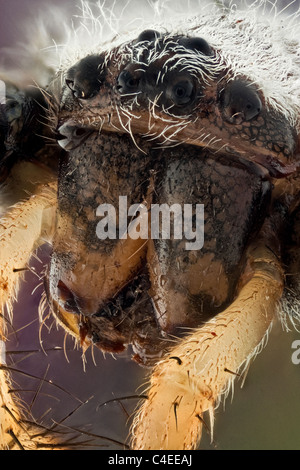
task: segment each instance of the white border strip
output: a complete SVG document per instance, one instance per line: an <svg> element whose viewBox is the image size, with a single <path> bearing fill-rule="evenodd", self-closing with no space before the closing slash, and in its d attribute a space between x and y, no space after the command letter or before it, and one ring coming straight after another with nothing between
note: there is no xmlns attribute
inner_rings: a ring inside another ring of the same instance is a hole
<svg viewBox="0 0 300 470"><path fill-rule="evenodd" d="M6 87L5 83L1 80L0 81L0 105L2 105L6 104Z"/></svg>

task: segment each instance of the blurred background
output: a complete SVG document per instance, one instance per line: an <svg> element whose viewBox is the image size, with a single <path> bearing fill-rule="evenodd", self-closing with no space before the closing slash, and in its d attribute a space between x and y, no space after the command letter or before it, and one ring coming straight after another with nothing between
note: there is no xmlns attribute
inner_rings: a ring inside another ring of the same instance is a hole
<svg viewBox="0 0 300 470"><path fill-rule="evenodd" d="M148 371L144 370L130 360L131 351L116 358L94 350L94 356L88 351L84 362L80 350L74 349L73 341L54 325L50 316L41 327L38 316L38 306L43 290L42 272L49 258L49 250L46 246L32 263L33 271L27 273L14 313L14 320L9 332L8 361L18 372L13 376L15 386L24 402L38 422L46 426L56 426L62 431L80 428L83 433L80 440L85 441L84 448L121 449L127 437L129 418L137 403L137 395L142 393ZM209 435L204 435L201 448L209 450L282 449L300 449L300 366L292 363L292 342L300 339L300 334L294 331L286 333L278 323L273 329L267 346L251 366L242 389L238 380L235 384L233 401L229 395L224 406L220 406L216 412L214 442L210 443ZM2 67L13 65L16 58L7 48L17 48L26 41L25 31L44 6L60 7L66 16L79 12L75 2L67 0L0 0L0 51ZM290 1L277 1L277 7L288 5ZM293 9L300 7L297 1L288 8ZM127 399L121 397L136 397Z"/></svg>

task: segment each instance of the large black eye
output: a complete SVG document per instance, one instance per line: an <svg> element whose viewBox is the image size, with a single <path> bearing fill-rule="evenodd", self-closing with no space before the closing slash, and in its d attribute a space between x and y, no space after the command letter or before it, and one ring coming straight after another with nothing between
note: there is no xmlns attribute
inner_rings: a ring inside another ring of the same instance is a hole
<svg viewBox="0 0 300 470"><path fill-rule="evenodd" d="M171 99L176 106L182 106L190 104L193 100L195 96L195 87L193 81L189 78L181 78L174 84L170 84L167 89L167 98Z"/></svg>
<svg viewBox="0 0 300 470"><path fill-rule="evenodd" d="M120 74L117 81L117 87L118 91L122 94L132 94L137 92L138 91L140 79L138 75L131 72L127 70L123 70Z"/></svg>

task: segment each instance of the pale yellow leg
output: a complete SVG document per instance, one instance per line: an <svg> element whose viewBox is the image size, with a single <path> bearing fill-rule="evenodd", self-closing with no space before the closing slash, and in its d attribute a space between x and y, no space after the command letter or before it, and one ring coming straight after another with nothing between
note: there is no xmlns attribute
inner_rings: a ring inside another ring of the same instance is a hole
<svg viewBox="0 0 300 470"><path fill-rule="evenodd" d="M253 353L264 337L272 322L283 290L283 276L281 268L273 252L262 244L253 249L249 256L253 277L241 290L236 300L227 309L201 328L197 329L171 350L168 356L157 365L151 377L151 383L147 400L145 400L134 419L132 449L163 449L176 450L197 448L201 437L202 415L207 409L212 414L221 394L225 391L234 375Z"/></svg>
<svg viewBox="0 0 300 470"><path fill-rule="evenodd" d="M8 315L12 319L12 305L17 293L19 281L22 274L22 269L26 267L34 250L42 243L51 237L56 209L57 193L57 184L48 172L31 164L25 163L19 166L18 171L24 174L29 173L32 177L30 184L30 195L22 202L15 205L10 209L6 211L5 215L0 221L0 448L7 449L33 449L38 447L38 438L35 442L30 436L36 432L35 427L22 422L22 411L15 397L9 393L10 381L9 368L6 368L5 359L5 345L6 319ZM38 174L40 175L40 179L36 179Z"/></svg>

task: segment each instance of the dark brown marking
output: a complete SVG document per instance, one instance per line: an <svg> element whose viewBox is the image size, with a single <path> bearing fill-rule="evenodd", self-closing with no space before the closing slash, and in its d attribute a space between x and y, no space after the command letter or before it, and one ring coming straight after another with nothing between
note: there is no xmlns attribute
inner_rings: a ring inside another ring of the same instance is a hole
<svg viewBox="0 0 300 470"><path fill-rule="evenodd" d="M241 377L241 375L228 369L229 368L224 368L224 371L236 376Z"/></svg>
<svg viewBox="0 0 300 470"><path fill-rule="evenodd" d="M176 360L179 365L181 365L182 364L182 360L178 357L176 356L172 356L168 359L172 359Z"/></svg>

